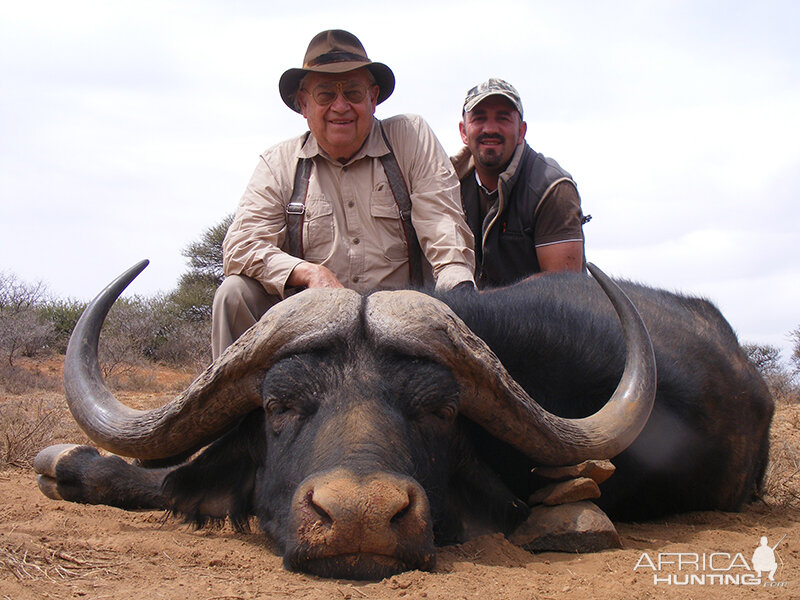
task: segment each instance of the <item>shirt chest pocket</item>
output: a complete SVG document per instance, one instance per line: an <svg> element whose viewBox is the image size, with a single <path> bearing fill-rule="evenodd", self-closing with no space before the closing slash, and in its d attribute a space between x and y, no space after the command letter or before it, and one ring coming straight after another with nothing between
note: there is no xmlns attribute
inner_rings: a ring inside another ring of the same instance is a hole
<svg viewBox="0 0 800 600"><path fill-rule="evenodd" d="M328 199L323 195L309 195L306 200L303 224L303 250L305 259L314 262L321 262L330 255L333 249L334 233L333 207Z"/></svg>
<svg viewBox="0 0 800 600"><path fill-rule="evenodd" d="M370 200L370 212L375 230L378 244L383 250L386 259L393 262L400 262L408 259L408 254L405 237L398 207L390 191L386 190L376 190L371 193Z"/></svg>

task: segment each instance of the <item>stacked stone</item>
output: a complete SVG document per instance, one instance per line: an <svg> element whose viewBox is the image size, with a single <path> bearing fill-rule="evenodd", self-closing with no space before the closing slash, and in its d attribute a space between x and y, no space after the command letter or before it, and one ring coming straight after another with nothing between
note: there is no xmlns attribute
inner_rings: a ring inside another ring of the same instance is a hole
<svg viewBox="0 0 800 600"><path fill-rule="evenodd" d="M589 460L577 465L562 467L539 467L533 470L537 476L555 481L536 491L527 502L532 508L529 518L509 536L510 541L530 551L594 552L605 549L621 547L620 537L607 515L590 501L601 496L599 485L610 477L616 469L610 461Z"/></svg>

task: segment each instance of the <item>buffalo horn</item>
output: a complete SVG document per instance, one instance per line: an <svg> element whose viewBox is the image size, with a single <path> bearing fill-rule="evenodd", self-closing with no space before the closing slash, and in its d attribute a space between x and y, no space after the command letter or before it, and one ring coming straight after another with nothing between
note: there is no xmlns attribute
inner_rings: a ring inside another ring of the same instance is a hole
<svg viewBox="0 0 800 600"><path fill-rule="evenodd" d="M108 389L102 377L98 359L98 344L101 327L114 301L148 263L146 259L125 272L100 293L86 308L73 331L66 353L64 375L66 397L73 416L89 437L100 446L116 454L147 459L168 458L203 445L217 438L250 411L261 406L260 385L266 370L279 359L292 353L327 345L333 337L347 338L358 325L361 298L357 293L335 290L308 290L279 303L234 343L182 393L164 406L146 411L132 409L120 403Z"/></svg>
<svg viewBox="0 0 800 600"><path fill-rule="evenodd" d="M380 292L370 297L367 309L367 320L371 334L381 343L413 355L424 356L443 363L453 371L461 387L461 412L497 438L509 443L543 466L576 464L584 460L612 458L623 450L638 436L650 416L656 389L656 369L654 356L648 333L636 309L621 289L593 264L588 268L610 299L620 318L627 348L625 366L619 385L606 405L594 415L578 419L561 418L546 411L515 382L491 350L443 303L417 292L388 293Z"/></svg>

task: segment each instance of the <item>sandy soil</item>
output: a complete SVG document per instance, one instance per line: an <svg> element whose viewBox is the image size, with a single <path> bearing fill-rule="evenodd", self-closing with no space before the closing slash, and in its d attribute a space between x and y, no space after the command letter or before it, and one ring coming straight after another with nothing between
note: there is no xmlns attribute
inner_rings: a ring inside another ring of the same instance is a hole
<svg viewBox="0 0 800 600"><path fill-rule="evenodd" d="M0 600L137 598L142 599L252 600L257 598L350 599L493 599L526 600L562 599L737 598L800 598L800 504L796 479L800 479L800 405L781 405L773 429L773 464L768 475L768 496L741 513L706 512L686 514L664 521L642 524L617 524L624 549L581 555L555 553L529 554L498 535L482 537L461 545L440 548L435 572L408 572L374 583L328 580L287 572L270 544L260 533L239 534L226 527L197 531L159 512L127 512L112 508L50 501L39 493L30 467L6 466L0 473ZM47 423L52 435L45 436L44 444L63 441L84 442L72 425L59 390L0 395L0 434L5 433L7 455L9 440L18 442L23 426L8 407L26 406L41 415L44 406L58 417ZM142 392L121 391L118 396L130 405L153 406L172 394L161 390L182 386L190 376L165 370L148 379L153 389ZM751 558L761 536L768 536L771 545L784 537L775 551L778 564L774 585L755 585ZM661 558L676 563L679 552L685 563L680 571L675 564L665 564L658 573L651 567ZM706 569L686 563L705 556ZM728 583L720 583L715 575L729 575ZM677 585L692 574L691 585Z"/></svg>

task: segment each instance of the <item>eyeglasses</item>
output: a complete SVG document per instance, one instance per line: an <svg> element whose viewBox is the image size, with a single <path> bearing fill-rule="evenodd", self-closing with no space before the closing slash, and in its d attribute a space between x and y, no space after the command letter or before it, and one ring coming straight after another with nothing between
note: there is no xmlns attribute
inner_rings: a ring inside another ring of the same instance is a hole
<svg viewBox="0 0 800 600"><path fill-rule="evenodd" d="M325 106L334 102L340 92L346 101L353 104L357 104L363 101L367 94L367 86L360 82L356 81L344 80L346 81L334 81L322 83L316 86L310 93L318 105ZM309 92L304 87L304 91Z"/></svg>

